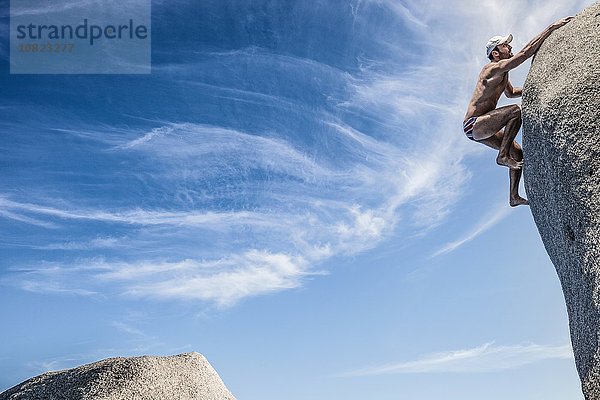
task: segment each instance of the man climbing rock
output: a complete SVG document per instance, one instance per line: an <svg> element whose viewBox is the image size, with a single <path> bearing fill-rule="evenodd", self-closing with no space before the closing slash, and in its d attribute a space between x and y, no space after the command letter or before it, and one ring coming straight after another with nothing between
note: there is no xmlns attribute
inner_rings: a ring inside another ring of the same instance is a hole
<svg viewBox="0 0 600 400"><path fill-rule="evenodd" d="M488 42L486 48L490 63L484 66L479 76L474 93L468 107L464 121L463 128L467 138L479 142L499 151L496 160L497 164L509 167L510 189L510 206L528 205L528 201L520 196L518 192L520 179L522 174L523 154L520 145L514 140L521 126L521 110L518 104L496 108L499 99L503 92L509 98L521 97L523 89L513 87L509 80L508 72L521 64L536 53L544 41L552 32L568 23L574 17L565 17L552 24L532 40L520 51L514 55L510 43L514 37L510 34L506 36L494 36Z"/></svg>

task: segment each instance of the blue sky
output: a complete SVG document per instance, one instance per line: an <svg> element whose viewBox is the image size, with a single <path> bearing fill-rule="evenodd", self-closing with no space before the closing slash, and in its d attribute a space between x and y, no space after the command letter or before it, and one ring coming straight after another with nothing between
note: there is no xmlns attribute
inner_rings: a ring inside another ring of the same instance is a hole
<svg viewBox="0 0 600 400"><path fill-rule="evenodd" d="M570 346L567 315L559 282L527 208L508 208L508 172L494 164L494 152L466 139L459 128L478 73L485 62L484 44L491 35L513 33L516 50L559 17L575 14L593 1L403 1L381 0L331 1L153 1L152 5L152 73L148 75L9 75L8 4L2 4L0 56L0 309L4 320L0 335L0 391L45 371L68 368L107 357L197 351L206 356L238 399L481 399L582 399ZM513 85L522 86L528 63L511 74Z"/></svg>

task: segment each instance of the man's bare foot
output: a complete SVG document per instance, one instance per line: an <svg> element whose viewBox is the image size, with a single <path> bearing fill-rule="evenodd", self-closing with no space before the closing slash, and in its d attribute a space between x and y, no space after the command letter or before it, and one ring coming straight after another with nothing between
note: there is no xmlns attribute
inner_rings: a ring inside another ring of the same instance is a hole
<svg viewBox="0 0 600 400"><path fill-rule="evenodd" d="M529 204L528 200L521 197L517 195L515 198L511 197L509 202L511 207L515 207L519 205L529 205Z"/></svg>
<svg viewBox="0 0 600 400"><path fill-rule="evenodd" d="M523 165L523 161L517 161L507 156L508 157L502 157L498 156L496 160L497 164L502 166L506 166L512 169L521 169Z"/></svg>

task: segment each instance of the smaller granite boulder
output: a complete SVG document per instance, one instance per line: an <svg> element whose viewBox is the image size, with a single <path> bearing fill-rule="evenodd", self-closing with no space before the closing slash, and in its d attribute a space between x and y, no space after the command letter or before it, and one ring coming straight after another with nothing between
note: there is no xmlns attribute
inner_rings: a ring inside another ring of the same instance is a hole
<svg viewBox="0 0 600 400"><path fill-rule="evenodd" d="M235 400L234 396L229 392L216 372L205 358L199 354L194 352L179 355L162 357L148 356L125 358L111 358L71 369L46 373L28 380L0 394L0 400L143 400L164 400L168 399L189 400Z"/></svg>

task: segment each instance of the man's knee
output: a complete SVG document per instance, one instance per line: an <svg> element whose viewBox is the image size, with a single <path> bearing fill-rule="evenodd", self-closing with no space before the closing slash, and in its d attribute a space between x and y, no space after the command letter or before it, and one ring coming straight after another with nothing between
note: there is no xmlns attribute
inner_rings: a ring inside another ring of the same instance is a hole
<svg viewBox="0 0 600 400"><path fill-rule="evenodd" d="M511 114L512 118L521 119L521 107L518 105L516 104L511 106Z"/></svg>

